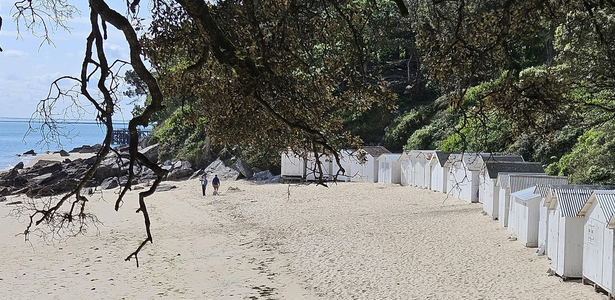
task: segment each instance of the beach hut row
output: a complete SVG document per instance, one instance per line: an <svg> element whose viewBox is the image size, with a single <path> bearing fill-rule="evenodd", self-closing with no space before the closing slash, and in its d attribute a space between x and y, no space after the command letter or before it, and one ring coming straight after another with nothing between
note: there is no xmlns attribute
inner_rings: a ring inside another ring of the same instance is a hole
<svg viewBox="0 0 615 300"><path fill-rule="evenodd" d="M511 191L508 221L506 225L515 238L527 247L537 247L538 254L546 254L550 261L550 272L565 279L581 278L584 284L592 284L596 289L606 292L610 299L615 299L612 294L615 288L615 221L615 186L593 185L570 185L565 177L534 174L501 174L499 180Z"/></svg>
<svg viewBox="0 0 615 300"><path fill-rule="evenodd" d="M325 180L333 180L336 175L338 181L367 182L378 182L378 175L385 173L380 170L379 158L384 155L389 155L390 151L381 146L367 146L359 150L343 150L338 153L341 166L345 171L340 173L340 166L332 155L319 154L318 157L312 152L295 152L291 150L286 151L281 154L281 181L285 182L300 181L313 181L317 179L320 173L316 160L320 162L323 176ZM389 163L389 168L394 167ZM389 180L392 180L389 174Z"/></svg>

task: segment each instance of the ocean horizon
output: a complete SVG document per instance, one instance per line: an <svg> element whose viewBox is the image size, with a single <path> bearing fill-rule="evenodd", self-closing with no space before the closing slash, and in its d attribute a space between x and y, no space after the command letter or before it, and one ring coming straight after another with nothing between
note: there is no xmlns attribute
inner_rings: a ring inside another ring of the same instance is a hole
<svg viewBox="0 0 615 300"><path fill-rule="evenodd" d="M32 120L32 124L29 118L22 118L0 117L0 170L7 170L14 166L21 161L26 161L33 156L23 156L23 153L33 149L38 154L49 152L53 152L61 150L69 151L75 148L85 145L90 145L101 144L104 139L106 128L94 120L61 120L57 124L60 134L58 138L52 140L43 136L40 131L32 131L28 133L30 126L40 128L41 124ZM127 127L127 123L116 123L113 128L119 129Z"/></svg>

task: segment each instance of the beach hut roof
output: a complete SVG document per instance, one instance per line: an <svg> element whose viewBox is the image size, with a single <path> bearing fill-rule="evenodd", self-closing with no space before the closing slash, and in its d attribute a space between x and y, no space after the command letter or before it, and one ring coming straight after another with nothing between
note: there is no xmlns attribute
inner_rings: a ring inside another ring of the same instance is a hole
<svg viewBox="0 0 615 300"><path fill-rule="evenodd" d="M385 154L381 154L378 158L377 156L377 160L385 159L393 161L397 161L400 157L403 154L399 153L383 153Z"/></svg>
<svg viewBox="0 0 615 300"><path fill-rule="evenodd" d="M568 184L568 177L553 176L549 176L544 174L531 174L517 173L515 174L509 174L508 183L508 187L510 187L510 191L511 193L530 187L534 187L538 184Z"/></svg>
<svg viewBox="0 0 615 300"><path fill-rule="evenodd" d="M417 154L417 158L423 158L421 159L431 160L432 155L435 153L435 150L419 150L419 154Z"/></svg>
<svg viewBox="0 0 615 300"><path fill-rule="evenodd" d="M480 156L483 162L483 163L492 162L523 162L524 160L522 156L516 155L498 155L490 153L480 153Z"/></svg>
<svg viewBox="0 0 615 300"><path fill-rule="evenodd" d="M547 196L549 192L550 188L550 185L546 184L536 184L535 189L535 193L540 194L543 198Z"/></svg>
<svg viewBox="0 0 615 300"><path fill-rule="evenodd" d="M445 165L451 165L456 164L463 163L466 168L471 169L475 169L477 165L481 163L480 155L476 153L451 153L448 157L447 161Z"/></svg>
<svg viewBox="0 0 615 300"><path fill-rule="evenodd" d="M418 156L423 150L410 150L409 152L409 156L413 158L417 158Z"/></svg>
<svg viewBox="0 0 615 300"><path fill-rule="evenodd" d="M524 189L510 194L513 196L521 200L526 201L540 197L540 194L536 194L535 191L535 187L531 187Z"/></svg>
<svg viewBox="0 0 615 300"><path fill-rule="evenodd" d="M567 184L568 182L567 177L561 176L549 176L543 173L520 173L517 172L513 173L498 173L498 179L496 185L504 188L509 187L511 193L530 187L542 184Z"/></svg>
<svg viewBox="0 0 615 300"><path fill-rule="evenodd" d="M595 190L611 190L615 189L615 186L584 185L552 185L550 192L547 198L550 198L548 205L549 209L554 209L556 203L559 203L560 209L560 215L563 217L574 217L578 216L584 206Z"/></svg>
<svg viewBox="0 0 615 300"><path fill-rule="evenodd" d="M381 155L387 153L391 153L389 150L382 146L364 146L362 150L373 157L377 158Z"/></svg>
<svg viewBox="0 0 615 300"><path fill-rule="evenodd" d="M440 151L435 151L433 156L432 154L432 164L437 163L441 166L439 167L444 167L447 161L449 156L452 152Z"/></svg>
<svg viewBox="0 0 615 300"><path fill-rule="evenodd" d="M412 158L412 153L411 155L410 151L404 151L397 160L401 161L407 158Z"/></svg>
<svg viewBox="0 0 615 300"><path fill-rule="evenodd" d="M502 162L498 161L487 161L485 167L488 174L491 179L496 179L499 173L509 173L513 172L518 173L526 173L543 174L544 170L541 163L535 162L518 162L506 161Z"/></svg>
<svg viewBox="0 0 615 300"><path fill-rule="evenodd" d="M585 215L594 202L598 202L599 206L608 222L607 227L613 229L615 226L615 218L614 220L615 212L615 190L595 190L586 202L580 211L578 215L581 216L585 216Z"/></svg>

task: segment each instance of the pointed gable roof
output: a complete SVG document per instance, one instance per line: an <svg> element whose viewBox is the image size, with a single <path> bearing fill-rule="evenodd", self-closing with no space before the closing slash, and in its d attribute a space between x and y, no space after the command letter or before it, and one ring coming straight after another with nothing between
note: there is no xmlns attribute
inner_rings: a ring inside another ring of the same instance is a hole
<svg viewBox="0 0 615 300"><path fill-rule="evenodd" d="M439 167L444 167L444 166L446 163L450 154L452 154L452 152L440 151L435 151L434 156L432 156L432 161L437 160L436 162L441 166Z"/></svg>
<svg viewBox="0 0 615 300"><path fill-rule="evenodd" d="M607 227L611 229L615 228L615 190L595 190L580 211L578 215L581 216L585 216L595 201L599 206L603 214L608 222Z"/></svg>
<svg viewBox="0 0 615 300"><path fill-rule="evenodd" d="M387 153L391 153L389 150L382 146L364 146L362 150L366 152L368 154L375 158L377 158L381 155Z"/></svg>

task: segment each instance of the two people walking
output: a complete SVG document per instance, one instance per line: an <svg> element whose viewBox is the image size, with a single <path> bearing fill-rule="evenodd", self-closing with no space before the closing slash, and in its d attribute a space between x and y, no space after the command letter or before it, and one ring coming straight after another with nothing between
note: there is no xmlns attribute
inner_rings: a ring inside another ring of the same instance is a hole
<svg viewBox="0 0 615 300"><path fill-rule="evenodd" d="M216 174L212 181L212 186L214 189L213 195L219 195L218 192L220 181ZM208 183L207 176L208 175L204 174L203 175L200 180L202 187L202 193L204 197L206 193L206 187Z"/></svg>

